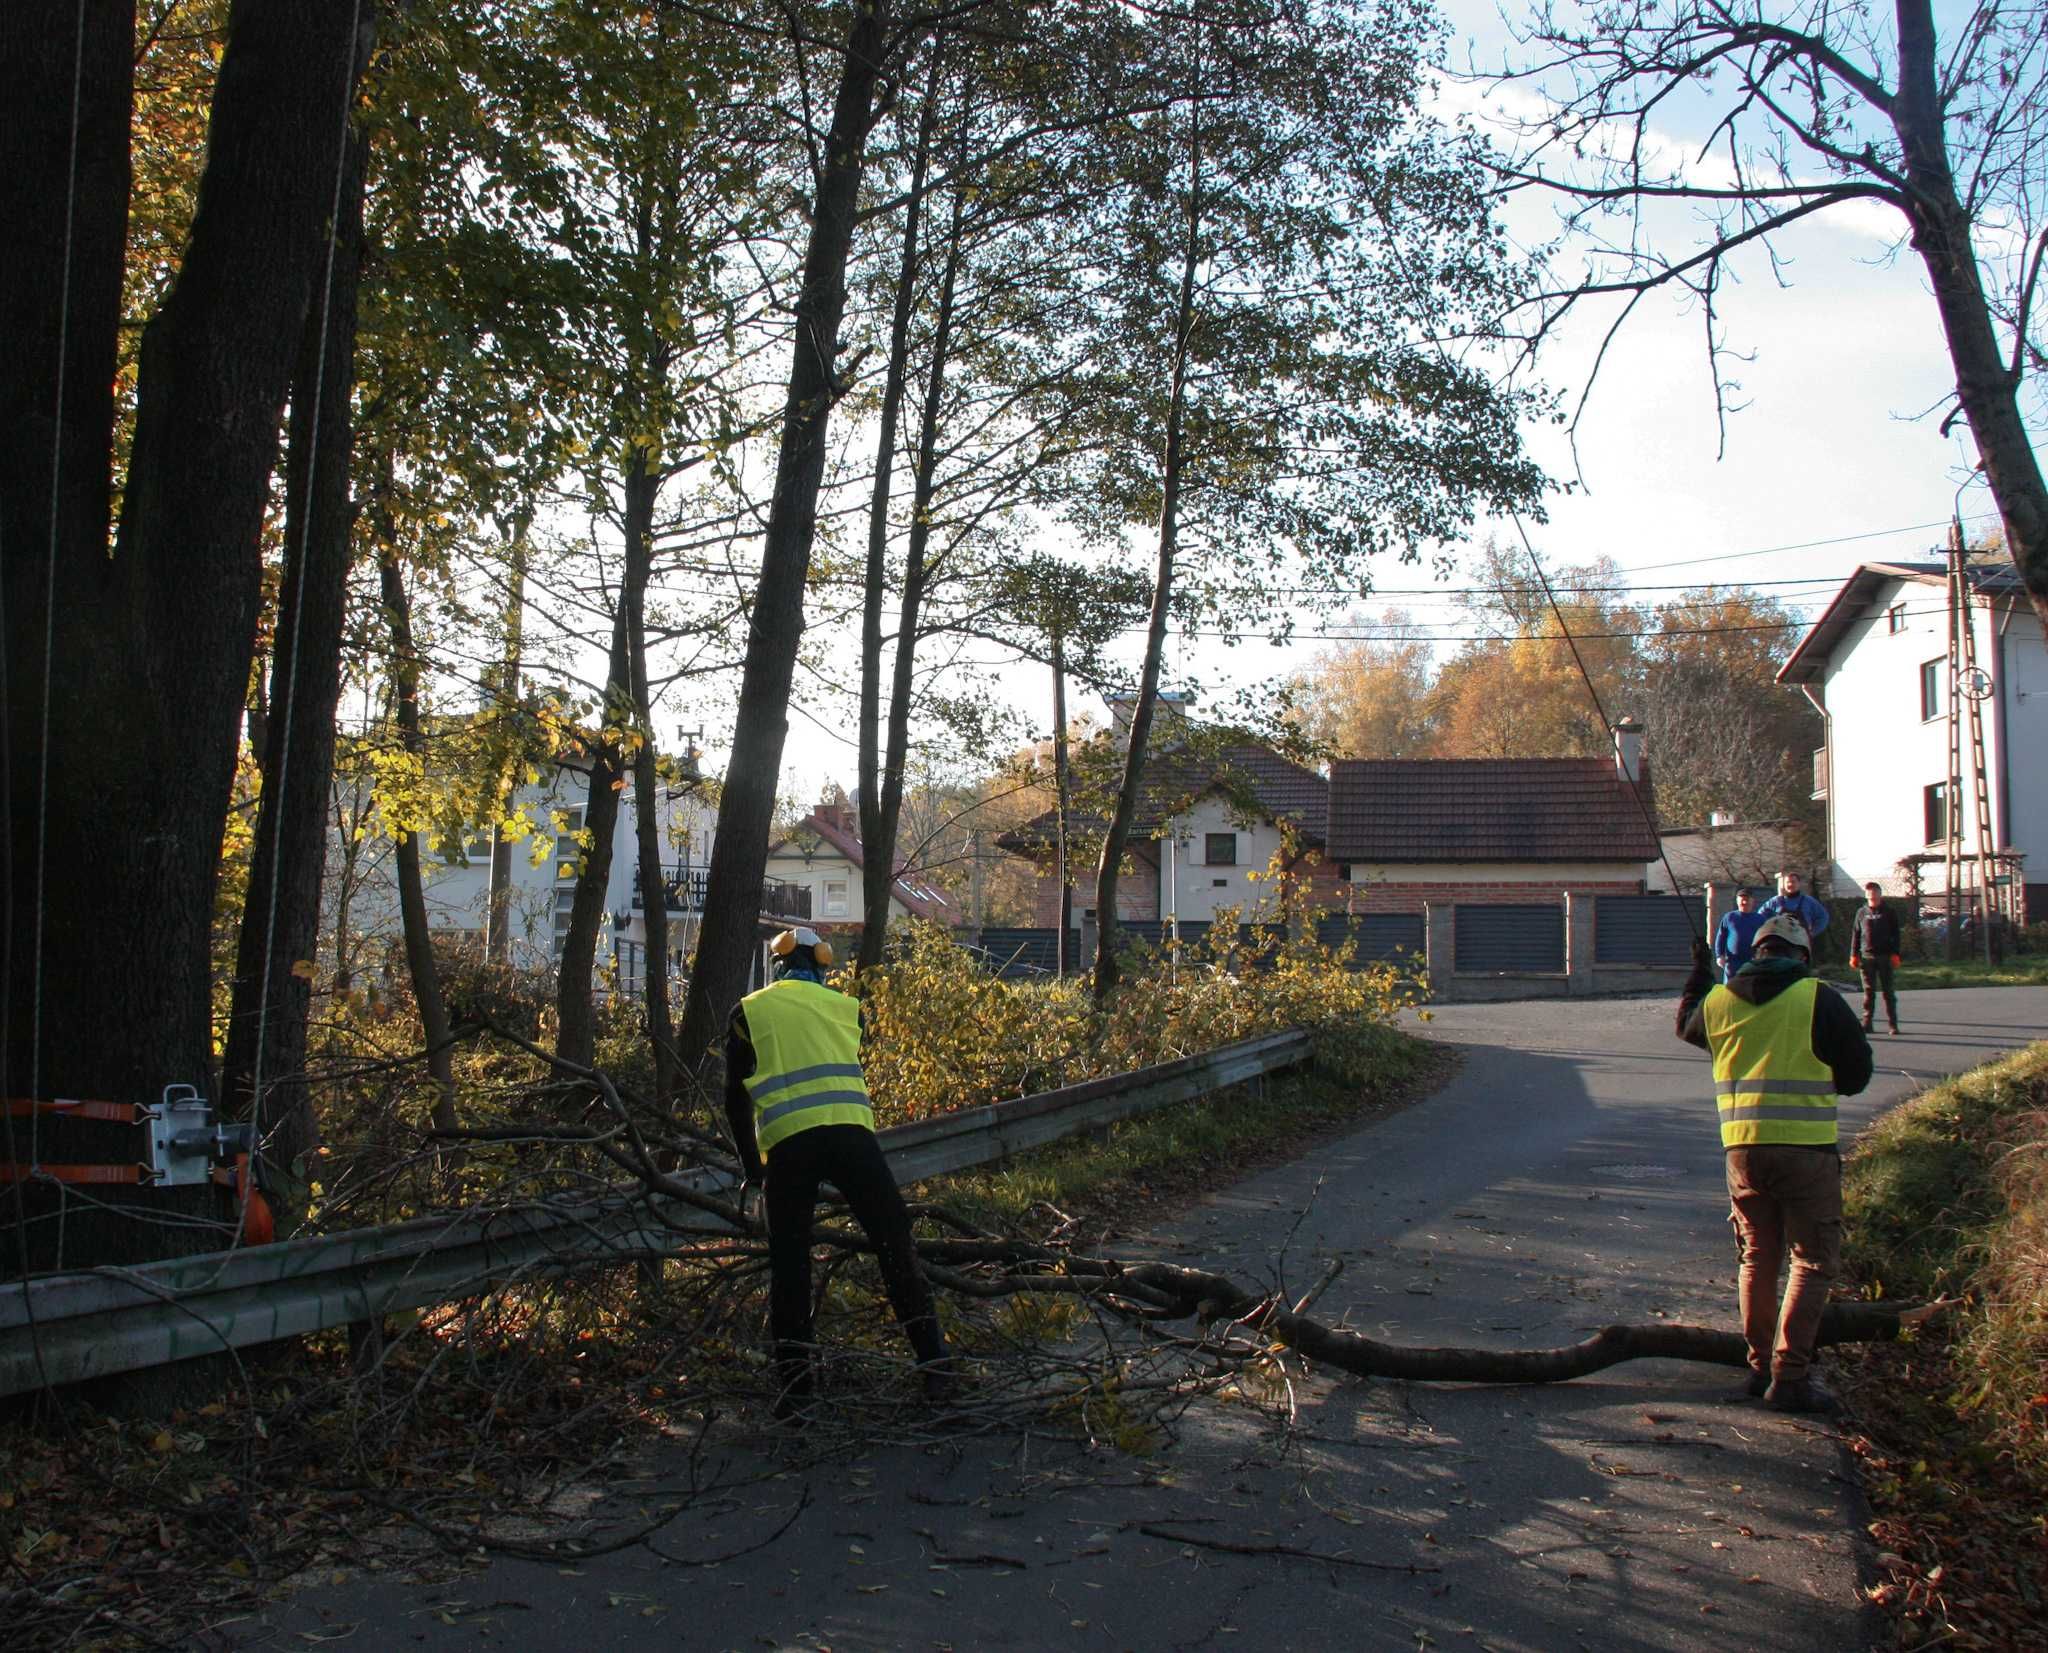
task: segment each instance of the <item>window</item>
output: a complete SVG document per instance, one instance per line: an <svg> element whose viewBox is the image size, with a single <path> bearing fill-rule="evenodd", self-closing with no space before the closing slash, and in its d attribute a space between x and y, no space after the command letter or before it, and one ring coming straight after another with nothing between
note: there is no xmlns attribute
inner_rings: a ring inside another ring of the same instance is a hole
<svg viewBox="0 0 2048 1653"><path fill-rule="evenodd" d="M1920 669L1920 695L1921 715L1924 720L1931 720L1942 714L1941 694L1943 669L1946 663L1943 658L1924 662Z"/></svg>
<svg viewBox="0 0 2048 1653"><path fill-rule="evenodd" d="M823 917L843 917L848 915L849 893L849 882L846 878L827 879L823 882L822 891Z"/></svg>
<svg viewBox="0 0 2048 1653"><path fill-rule="evenodd" d="M1923 807L1926 841L1929 845L1946 843L1949 830L1949 808L1948 787L1945 782L1929 785L1923 789Z"/></svg>
<svg viewBox="0 0 2048 1653"><path fill-rule="evenodd" d="M1906 615L1904 602L1889 606L1886 612L1888 634L1902 634L1906 629Z"/></svg>
<svg viewBox="0 0 2048 1653"><path fill-rule="evenodd" d="M1237 835L1233 833L1206 833L1204 848L1204 862L1209 865L1233 866L1237 864Z"/></svg>

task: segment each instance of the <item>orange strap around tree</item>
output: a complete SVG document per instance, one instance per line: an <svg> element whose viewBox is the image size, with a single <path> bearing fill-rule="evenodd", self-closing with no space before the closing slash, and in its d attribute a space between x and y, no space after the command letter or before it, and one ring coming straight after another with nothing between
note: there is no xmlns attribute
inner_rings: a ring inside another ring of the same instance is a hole
<svg viewBox="0 0 2048 1653"><path fill-rule="evenodd" d="M44 1164L31 1166L13 1162L0 1161L0 1183L22 1182L44 1178L67 1183L94 1184L142 1184L153 1180L153 1173L140 1164L124 1165Z"/></svg>
<svg viewBox="0 0 2048 1653"><path fill-rule="evenodd" d="M26 1117L41 1113L53 1114L59 1117L91 1120L121 1124L137 1124L154 1115L154 1110L140 1105L91 1100L58 1099L45 1101L10 1097L5 1104L5 1112L11 1117Z"/></svg>

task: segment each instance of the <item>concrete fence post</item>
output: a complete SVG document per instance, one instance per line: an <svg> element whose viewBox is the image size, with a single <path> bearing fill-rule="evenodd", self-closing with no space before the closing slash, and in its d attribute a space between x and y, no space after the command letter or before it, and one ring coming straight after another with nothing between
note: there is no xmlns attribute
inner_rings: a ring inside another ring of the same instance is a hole
<svg viewBox="0 0 2048 1653"><path fill-rule="evenodd" d="M1565 909L1565 942L1567 989L1568 994L1582 994L1592 991L1596 940L1596 897L1589 892L1567 891L1563 897Z"/></svg>
<svg viewBox="0 0 2048 1653"><path fill-rule="evenodd" d="M1426 970L1439 996L1445 992L1456 969L1455 949L1454 904L1431 902L1424 907Z"/></svg>

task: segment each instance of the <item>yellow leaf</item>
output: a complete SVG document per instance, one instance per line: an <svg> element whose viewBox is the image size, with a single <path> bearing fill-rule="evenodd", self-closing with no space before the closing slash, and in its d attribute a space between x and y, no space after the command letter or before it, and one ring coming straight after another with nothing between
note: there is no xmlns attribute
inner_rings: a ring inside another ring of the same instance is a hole
<svg viewBox="0 0 2048 1653"><path fill-rule="evenodd" d="M290 972L293 976L309 982L315 978L315 967L313 961L309 959L300 959L293 963Z"/></svg>

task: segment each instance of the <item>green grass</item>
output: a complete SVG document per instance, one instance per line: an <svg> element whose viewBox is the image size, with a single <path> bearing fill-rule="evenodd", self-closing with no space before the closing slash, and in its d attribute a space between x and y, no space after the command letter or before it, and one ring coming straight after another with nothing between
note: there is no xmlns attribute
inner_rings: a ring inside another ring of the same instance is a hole
<svg viewBox="0 0 2048 1653"><path fill-rule="evenodd" d="M1226 1092L1119 1123L1097 1134L1050 1145L991 1168L935 1179L924 1185L924 1195L991 1227L1038 1226L1033 1208L1048 1204L1063 1212L1168 1199L1208 1187L1284 1158L1307 1139L1409 1101L1445 1070L1443 1048L1384 1026L1346 1040L1345 1065L1350 1073L1369 1072L1363 1081L1314 1068ZM1373 1047L1368 1060L1359 1047L1362 1040Z"/></svg>
<svg viewBox="0 0 2048 1653"><path fill-rule="evenodd" d="M1900 991L1962 987L2048 985L2048 955L2030 954L2010 957L2000 963L1987 963L1981 959L1905 961L1895 971L1895 988ZM1844 964L1825 967L1830 980L1846 993L1861 994L1861 975L1848 970Z"/></svg>
<svg viewBox="0 0 2048 1653"><path fill-rule="evenodd" d="M1843 1171L1848 1276L1868 1294L1891 1299L1961 1298L1949 1332L1954 1386L1947 1402L1997 1454L2048 1483L2048 1220L2048 1043L2040 1043L1943 1083L1883 1115L1859 1140Z"/></svg>

